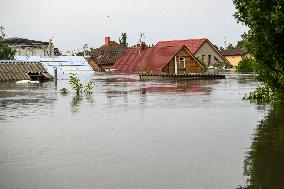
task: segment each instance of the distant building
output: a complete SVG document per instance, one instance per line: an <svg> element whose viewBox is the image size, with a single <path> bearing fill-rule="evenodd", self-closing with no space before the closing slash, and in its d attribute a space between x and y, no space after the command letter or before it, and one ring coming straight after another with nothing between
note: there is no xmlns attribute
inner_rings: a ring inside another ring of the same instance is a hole
<svg viewBox="0 0 284 189"><path fill-rule="evenodd" d="M88 62L92 67L95 71L102 71L108 69L110 69L123 54L127 49L128 48L122 45L121 45L114 41L110 41L110 37L106 37L105 40L105 44L99 48L93 50L92 54L91 52L91 56L88 61Z"/></svg>
<svg viewBox="0 0 284 189"><path fill-rule="evenodd" d="M123 73L155 73L177 74L200 73L205 71L205 65L198 60L190 51L186 46L158 46L147 48L143 46L136 48L130 48L120 57L116 63L112 68L117 71Z"/></svg>
<svg viewBox="0 0 284 189"><path fill-rule="evenodd" d="M53 56L54 54L54 47L50 40L50 42L45 42L32 40L20 38L7 38L9 39L5 39L5 41L12 49L16 50L16 55L19 56Z"/></svg>
<svg viewBox="0 0 284 189"><path fill-rule="evenodd" d="M165 41L161 41L156 44L157 47L177 46L180 46L185 45L196 58L203 63L208 67L214 65L214 63L221 62L225 63L225 65L230 66L230 64L228 61L208 39L204 38L202 39L195 39L181 40Z"/></svg>
<svg viewBox="0 0 284 189"><path fill-rule="evenodd" d="M229 61L232 66L237 67L240 62L241 61L245 58L250 58L253 56L245 50L241 48L236 48L234 49L229 49L221 51L221 54Z"/></svg>

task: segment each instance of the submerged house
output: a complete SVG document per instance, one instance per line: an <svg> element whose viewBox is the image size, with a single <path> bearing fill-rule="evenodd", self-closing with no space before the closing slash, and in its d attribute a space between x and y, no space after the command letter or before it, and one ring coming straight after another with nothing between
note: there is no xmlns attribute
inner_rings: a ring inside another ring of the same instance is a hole
<svg viewBox="0 0 284 189"><path fill-rule="evenodd" d="M234 49L228 49L221 51L221 54L229 61L231 65L235 67L238 66L241 61L245 58L250 58L253 56L250 53L245 50L241 48L236 48Z"/></svg>
<svg viewBox="0 0 284 189"><path fill-rule="evenodd" d="M19 56L50 56L54 55L54 46L52 42L51 41L47 42L32 40L21 38L7 38L9 39L4 39L5 43L7 43L9 47L16 51L16 55Z"/></svg>
<svg viewBox="0 0 284 189"><path fill-rule="evenodd" d="M150 48L146 48L146 46L142 44L141 48L129 48L122 57L121 56L113 67L112 65L112 69L114 69L121 73L154 73L179 74L196 73L200 73L205 71L205 65L198 60L189 50L186 46L157 46Z"/></svg>
<svg viewBox="0 0 284 189"><path fill-rule="evenodd" d="M114 41L110 41L110 37L106 37L105 40L105 44L99 48L93 50L91 56L88 61L89 65L93 68L94 71L103 71L111 68L116 62L123 54L127 49L127 47L119 44L118 43Z"/></svg>
<svg viewBox="0 0 284 189"><path fill-rule="evenodd" d="M5 61L7 60L0 60L0 81L8 81L29 80L34 80L43 81L52 80L53 78L48 72L46 68L39 62L28 62L11 60Z"/></svg>
<svg viewBox="0 0 284 189"><path fill-rule="evenodd" d="M195 39L181 40L165 41L161 41L156 44L156 47L160 47L177 46L185 45L194 56L201 62L207 66L205 67L209 67L213 65L218 62L222 62L227 66L229 67L230 65L229 61L224 57L208 39L204 38L202 39Z"/></svg>

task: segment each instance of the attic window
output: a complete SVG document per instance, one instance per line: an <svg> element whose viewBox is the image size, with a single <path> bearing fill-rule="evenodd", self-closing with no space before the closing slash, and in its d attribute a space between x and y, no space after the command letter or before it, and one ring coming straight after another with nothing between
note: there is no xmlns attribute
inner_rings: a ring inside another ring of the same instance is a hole
<svg viewBox="0 0 284 189"><path fill-rule="evenodd" d="M183 68L185 68L185 58L184 57L180 57L179 60L180 66Z"/></svg>

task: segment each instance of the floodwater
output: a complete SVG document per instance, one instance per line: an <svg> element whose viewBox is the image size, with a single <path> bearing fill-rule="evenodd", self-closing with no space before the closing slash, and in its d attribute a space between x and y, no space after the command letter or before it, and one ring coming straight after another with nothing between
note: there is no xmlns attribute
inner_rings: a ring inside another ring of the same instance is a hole
<svg viewBox="0 0 284 189"><path fill-rule="evenodd" d="M129 76L97 74L83 74L79 76L85 83L91 79L95 82L94 95L77 97L71 93L65 96L58 93L52 82L28 85L17 85L13 83L0 83L0 189L7 189L21 188L26 189L40 188L65 189L90 188L109 189L117 188L126 189L162 189L183 188L206 189L235 189L240 185L245 186L249 175L244 176L244 160L252 159L247 152L254 148L250 146L257 141L254 137L261 120L270 113L267 106L258 105L242 100L243 96L254 89L258 85L248 76L230 76L225 80L169 81L152 81L140 82L138 76ZM65 87L70 88L67 80L58 80L58 89Z"/></svg>

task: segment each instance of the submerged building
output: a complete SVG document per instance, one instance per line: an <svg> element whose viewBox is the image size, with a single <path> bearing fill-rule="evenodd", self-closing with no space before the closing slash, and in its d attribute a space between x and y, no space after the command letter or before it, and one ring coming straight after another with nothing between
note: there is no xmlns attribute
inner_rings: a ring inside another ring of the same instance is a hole
<svg viewBox="0 0 284 189"><path fill-rule="evenodd" d="M21 38L8 38L4 40L9 46L11 48L16 51L16 55L19 56L53 56L54 54L54 46L52 42L51 41L47 42L32 40Z"/></svg>
<svg viewBox="0 0 284 189"><path fill-rule="evenodd" d="M127 47L117 43L118 42L112 41L111 42L110 37L106 37L105 40L105 44L99 48L93 50L93 51L90 58L89 58L88 62L92 67L94 71L103 71L111 68L122 55L126 52L127 48Z"/></svg>
<svg viewBox="0 0 284 189"><path fill-rule="evenodd" d="M187 47L183 45L179 46L157 46L149 48L146 48L145 44L138 48L130 48L120 57L116 63L112 68L117 71L123 73L156 73L177 74L200 73L205 71L205 65L196 58L190 51Z"/></svg>
<svg viewBox="0 0 284 189"><path fill-rule="evenodd" d="M214 45L206 38L201 38L203 39L197 39L179 40L165 41L161 41L156 44L156 47L161 47L178 46L185 45L196 58L201 62L207 66L205 67L209 67L215 64L215 63L222 62L227 66L231 66L229 61L220 53L218 49L216 49Z"/></svg>
<svg viewBox="0 0 284 189"><path fill-rule="evenodd" d="M52 57L46 56L15 56L16 61L31 62L40 62L45 68L48 72L49 74L54 75L54 69L57 68L57 70L60 75L64 74L65 75L71 72L84 72L93 71L91 67L88 63L83 56L50 56Z"/></svg>

